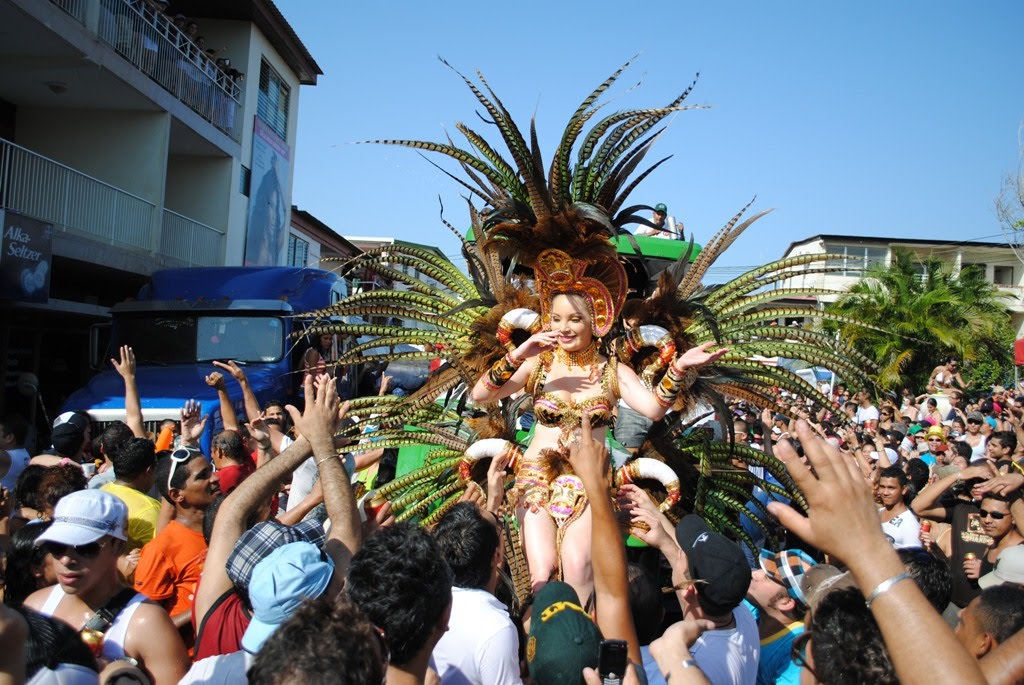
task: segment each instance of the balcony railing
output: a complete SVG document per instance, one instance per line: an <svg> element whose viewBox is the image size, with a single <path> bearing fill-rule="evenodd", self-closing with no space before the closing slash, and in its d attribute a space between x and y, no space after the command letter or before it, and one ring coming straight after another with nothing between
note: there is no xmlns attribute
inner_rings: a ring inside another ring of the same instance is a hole
<svg viewBox="0 0 1024 685"><path fill-rule="evenodd" d="M165 16L141 0L50 0L95 32L99 38L198 114L235 140L240 140L241 93L237 78L223 69ZM90 7L98 9L98 20L90 16Z"/></svg>
<svg viewBox="0 0 1024 685"><path fill-rule="evenodd" d="M0 138L0 207L38 218L66 231L75 232L106 243L149 251L153 250L156 206L141 198Z"/></svg>
<svg viewBox="0 0 1024 685"><path fill-rule="evenodd" d="M191 266L212 266L223 264L224 232L164 208L163 212L160 253L185 262Z"/></svg>

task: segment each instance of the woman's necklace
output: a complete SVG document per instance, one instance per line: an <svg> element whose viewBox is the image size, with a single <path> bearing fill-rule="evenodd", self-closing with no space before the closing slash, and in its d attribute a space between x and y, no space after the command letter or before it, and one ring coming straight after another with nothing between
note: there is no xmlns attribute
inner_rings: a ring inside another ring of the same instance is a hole
<svg viewBox="0 0 1024 685"><path fill-rule="evenodd" d="M555 359L569 369L578 368L589 368L595 363L597 356L597 345L592 343L585 348L574 352L566 351L562 347L558 347L555 352Z"/></svg>

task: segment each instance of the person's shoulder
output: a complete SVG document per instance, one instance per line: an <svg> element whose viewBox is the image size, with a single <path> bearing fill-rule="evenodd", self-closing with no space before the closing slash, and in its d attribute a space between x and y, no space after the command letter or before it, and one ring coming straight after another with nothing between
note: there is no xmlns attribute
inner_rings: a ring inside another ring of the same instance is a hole
<svg viewBox="0 0 1024 685"><path fill-rule="evenodd" d="M54 585L37 590L29 595L24 601L23 605L28 608L38 612L42 608L50 594L58 586Z"/></svg>

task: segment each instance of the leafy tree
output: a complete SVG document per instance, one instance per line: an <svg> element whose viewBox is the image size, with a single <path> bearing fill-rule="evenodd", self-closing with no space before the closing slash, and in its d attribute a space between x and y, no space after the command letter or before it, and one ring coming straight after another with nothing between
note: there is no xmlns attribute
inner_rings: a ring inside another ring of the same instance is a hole
<svg viewBox="0 0 1024 685"><path fill-rule="evenodd" d="M829 311L859 320L864 326L848 325L839 328L841 336L879 365L879 387L890 389L902 386L923 389L934 366L947 356L956 356L968 361L986 361L986 375L998 375L998 369L1012 362L1012 335L1004 294L985 279L981 268L969 267L954 275L951 265L933 258L920 263L910 251L893 247L890 264L870 267L862 279L835 303L827 307Z"/></svg>

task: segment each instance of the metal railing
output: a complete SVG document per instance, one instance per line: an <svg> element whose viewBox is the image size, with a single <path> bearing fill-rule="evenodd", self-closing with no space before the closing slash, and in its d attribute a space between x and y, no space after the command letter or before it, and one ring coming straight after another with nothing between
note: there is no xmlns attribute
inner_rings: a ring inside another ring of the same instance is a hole
<svg viewBox="0 0 1024 685"><path fill-rule="evenodd" d="M167 209L163 209L160 253L182 261L191 266L212 266L223 264L224 232L218 229L194 220Z"/></svg>
<svg viewBox="0 0 1024 685"><path fill-rule="evenodd" d="M64 230L74 231L110 244L118 244L148 251L153 249L155 204L0 138L0 207L38 218Z"/></svg>
<svg viewBox="0 0 1024 685"><path fill-rule="evenodd" d="M96 30L99 38L205 119L237 141L240 137L239 119L241 94L237 79L229 75L164 15L140 0L99 0L99 16ZM84 0L50 0L59 5L79 3Z"/></svg>
<svg viewBox="0 0 1024 685"><path fill-rule="evenodd" d="M50 0L56 5L80 22L84 24L86 20L86 4L88 0Z"/></svg>

